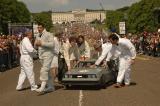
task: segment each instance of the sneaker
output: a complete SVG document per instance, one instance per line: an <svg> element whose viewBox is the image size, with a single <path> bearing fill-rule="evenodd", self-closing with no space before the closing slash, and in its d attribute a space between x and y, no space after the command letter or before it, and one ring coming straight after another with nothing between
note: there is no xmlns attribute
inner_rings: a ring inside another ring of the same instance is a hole
<svg viewBox="0 0 160 106"><path fill-rule="evenodd" d="M39 93L45 92L44 93L48 92L52 92L56 89L52 88L47 88L43 89L39 88L39 89L34 90Z"/></svg>
<svg viewBox="0 0 160 106"><path fill-rule="evenodd" d="M124 87L129 87L131 85L129 84L124 84Z"/></svg>
<svg viewBox="0 0 160 106"><path fill-rule="evenodd" d="M36 92L40 92L38 93L44 92L45 86L46 88L46 81L44 81L41 83L41 87L40 88L35 90Z"/></svg>
<svg viewBox="0 0 160 106"><path fill-rule="evenodd" d="M17 86L16 90L19 91L23 90L21 89L23 88L18 88Z"/></svg>
<svg viewBox="0 0 160 106"><path fill-rule="evenodd" d="M39 93L44 92L44 89L39 88L39 89L34 90Z"/></svg>
<svg viewBox="0 0 160 106"><path fill-rule="evenodd" d="M35 91L38 87L39 86L35 85L31 87L31 91Z"/></svg>

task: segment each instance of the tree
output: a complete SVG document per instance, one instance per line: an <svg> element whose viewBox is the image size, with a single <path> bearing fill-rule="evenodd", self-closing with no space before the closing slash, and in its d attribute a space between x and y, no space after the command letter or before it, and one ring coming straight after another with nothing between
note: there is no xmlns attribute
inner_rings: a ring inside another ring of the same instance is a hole
<svg viewBox="0 0 160 106"><path fill-rule="evenodd" d="M46 29L46 30L50 31L52 27L51 13L52 12L43 12L39 13L34 13L33 15L33 19L36 23L40 23L44 24L44 25Z"/></svg>
<svg viewBox="0 0 160 106"><path fill-rule="evenodd" d="M30 22L30 13L25 4L22 2L15 0L0 0L0 21L1 19L0 24L0 32L2 32L6 34L8 33L8 29L7 24L8 26L8 21L11 21L13 23L25 23Z"/></svg>
<svg viewBox="0 0 160 106"><path fill-rule="evenodd" d="M117 32L119 29L118 25L119 27L119 22L122 21L124 21L124 16L123 12L119 11L109 11L107 12L106 21L106 27L107 25L108 29L112 30L110 29L116 29Z"/></svg>
<svg viewBox="0 0 160 106"><path fill-rule="evenodd" d="M138 3L135 3L135 4L131 6L128 12L129 16L128 23L130 24L129 29L131 32L135 32L135 31L140 32L141 32L145 29L149 31L155 31L155 30L157 26L155 26L155 22L153 21L155 21L154 17L153 10L156 6L160 6L160 4L160 3L156 2L160 0L143 0ZM158 3L159 5L157 5ZM134 28L134 31L133 30Z"/></svg>
<svg viewBox="0 0 160 106"><path fill-rule="evenodd" d="M130 7L127 6L122 8L117 9L117 11L123 12L127 12L125 11L129 10Z"/></svg>
<svg viewBox="0 0 160 106"><path fill-rule="evenodd" d="M127 31L130 32L135 33L139 32L143 32L144 29L148 31L156 31L159 25L160 24L156 24L155 13L155 8L160 8L160 4L159 0L141 0L140 2L136 3L134 3L130 8L126 7L118 9L115 11L108 11L106 18L106 25L108 28L115 27L117 30L118 28L118 22L124 19L125 19L127 27ZM125 18L125 14L127 18L126 20ZM160 14L160 12L157 13Z"/></svg>

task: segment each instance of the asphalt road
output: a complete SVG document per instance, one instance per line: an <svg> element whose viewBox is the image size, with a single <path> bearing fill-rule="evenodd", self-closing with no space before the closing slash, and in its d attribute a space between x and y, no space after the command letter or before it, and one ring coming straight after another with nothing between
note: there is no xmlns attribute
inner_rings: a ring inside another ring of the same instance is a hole
<svg viewBox="0 0 160 106"><path fill-rule="evenodd" d="M160 106L160 58L154 58L142 56L138 56L135 63L132 68L132 85L128 87L118 88L114 88L113 86L109 86L105 89L94 89L94 87L79 87L81 86L74 87L68 90L64 89L65 88L61 85L56 83L55 85L56 87L56 91L49 93L45 94L41 94L41 95L35 92L30 91L29 84L27 80L25 81L24 88L26 88L22 91L17 91L15 90L20 70L20 68L18 67L11 70L5 71L7 72L0 73L0 106ZM35 65L34 70L36 74L36 83L40 83L39 79L39 75L40 65L38 61L35 61Z"/></svg>

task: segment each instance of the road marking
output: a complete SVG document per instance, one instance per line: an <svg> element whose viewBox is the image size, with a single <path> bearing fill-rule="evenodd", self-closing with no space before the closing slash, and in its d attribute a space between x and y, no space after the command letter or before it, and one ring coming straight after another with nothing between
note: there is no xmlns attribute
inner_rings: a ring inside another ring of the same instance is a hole
<svg viewBox="0 0 160 106"><path fill-rule="evenodd" d="M83 102L83 96L84 98L83 93L83 92L84 91L80 90L79 97L79 106L82 106Z"/></svg>

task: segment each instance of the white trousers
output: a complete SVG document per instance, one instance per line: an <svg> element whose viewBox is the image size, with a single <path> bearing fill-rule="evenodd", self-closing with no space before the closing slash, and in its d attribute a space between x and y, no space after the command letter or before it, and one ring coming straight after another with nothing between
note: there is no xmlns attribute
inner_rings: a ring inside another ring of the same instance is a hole
<svg viewBox="0 0 160 106"><path fill-rule="evenodd" d="M40 61L42 65L40 72L40 80L43 81L48 81L49 80L49 76L50 72L49 72L51 68L51 64L53 57L54 56L45 56L47 57L43 57L43 59L40 59Z"/></svg>
<svg viewBox="0 0 160 106"><path fill-rule="evenodd" d="M56 67L57 69L58 65L58 55L54 55L51 63L51 68L55 68Z"/></svg>
<svg viewBox="0 0 160 106"><path fill-rule="evenodd" d="M43 81L46 82L48 87L50 88L54 88L53 80L51 74L50 69L51 71L51 63L53 59L53 56L47 56L42 59L40 59L40 61L42 65L40 72L40 79L43 83Z"/></svg>
<svg viewBox="0 0 160 106"><path fill-rule="evenodd" d="M28 55L22 55L20 59L21 73L20 71L19 78L17 88L18 89L22 89L22 86L26 78L27 77L32 88L33 87L35 86L35 79L33 69L33 59Z"/></svg>
<svg viewBox="0 0 160 106"><path fill-rule="evenodd" d="M130 76L131 70L131 58L127 57L129 58L121 58L123 57L119 58L119 70L117 78L117 83L122 83L124 81L125 84L128 85L130 84L130 80L131 80Z"/></svg>

